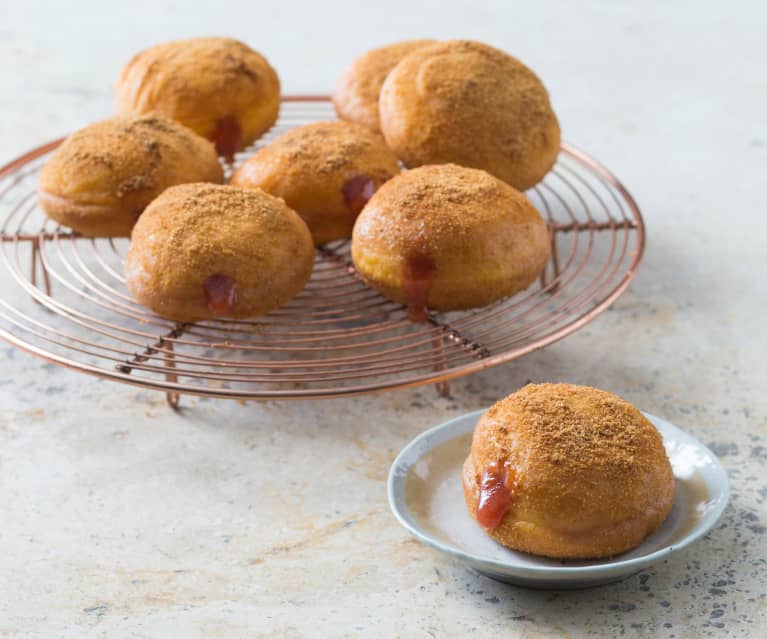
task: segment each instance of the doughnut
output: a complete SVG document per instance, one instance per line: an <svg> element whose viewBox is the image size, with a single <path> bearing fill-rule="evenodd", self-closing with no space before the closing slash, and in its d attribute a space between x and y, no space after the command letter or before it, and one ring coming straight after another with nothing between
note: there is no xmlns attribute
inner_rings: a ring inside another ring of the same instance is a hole
<svg viewBox="0 0 767 639"><path fill-rule="evenodd" d="M189 322L219 318L245 318L267 313L286 303L303 289L313 270L314 251L309 230L299 216L279 199L259 190L247 190L230 186L198 183L171 187L149 205L134 228L125 266L126 284L137 301L163 317L180 322Z"/></svg>
<svg viewBox="0 0 767 639"><path fill-rule="evenodd" d="M115 86L118 113L132 115L156 112L179 121L215 144L219 154L231 161L236 151L243 149L276 123L280 102L280 83L276 73L263 56L235 39L219 37L205 37L168 42L147 49L134 56L122 70Z"/></svg>
<svg viewBox="0 0 767 639"><path fill-rule="evenodd" d="M187 182L223 182L223 172L212 144L177 122L156 115L103 120L90 125L69 136L57 149L43 167L37 187L38 202L48 216L57 222L85 235L102 236L129 236L132 228L145 207L167 187Z"/></svg>
<svg viewBox="0 0 767 639"><path fill-rule="evenodd" d="M370 198L380 186L400 171L397 158L385 144L380 135L361 125L342 121L314 123L292 129L255 153L233 175L231 184L248 188L259 188L282 199L304 219L311 230L315 243L319 245L333 240L350 237L356 217Z"/></svg>
<svg viewBox="0 0 767 639"><path fill-rule="evenodd" d="M381 129L388 144L408 167L449 162L485 170L520 190L526 190L539 182L554 164L560 147L560 130L545 87L534 73L519 61L502 51L480 42L457 40L438 43L416 49L401 60L387 77L381 90L379 106Z"/></svg>
<svg viewBox="0 0 767 639"><path fill-rule="evenodd" d="M473 434L471 449L462 471L463 490L468 512L494 541L513 549L554 558L609 558L637 546L661 525L671 510L676 484L660 433L638 409L610 392L567 384L530 384L495 404L482 416Z"/></svg>
<svg viewBox="0 0 767 639"><path fill-rule="evenodd" d="M404 56L421 47L435 43L433 39L403 41L371 50L357 58L342 74L338 81L332 99L337 114L342 119L364 125L376 131L380 131L378 105L381 88L388 74Z"/></svg>
<svg viewBox="0 0 767 639"><path fill-rule="evenodd" d="M357 271L370 286L392 300L407 305L412 320L426 319L427 309L456 310L483 306L527 288L544 269L550 254L550 242L546 224L526 197L504 182L481 170L445 164L424 166L404 172L383 185L370 200L357 219L352 236L352 258Z"/></svg>

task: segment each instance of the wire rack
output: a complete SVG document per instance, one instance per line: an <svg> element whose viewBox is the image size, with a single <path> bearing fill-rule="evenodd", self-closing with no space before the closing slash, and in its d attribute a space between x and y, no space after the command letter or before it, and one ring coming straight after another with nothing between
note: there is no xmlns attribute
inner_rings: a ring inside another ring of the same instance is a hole
<svg viewBox="0 0 767 639"><path fill-rule="evenodd" d="M226 320L184 324L168 322L135 303L126 289L122 266L129 240L84 237L48 221L36 204L35 189L40 168L60 139L29 152L0 170L0 338L58 365L112 380L164 391L174 408L183 394L245 399L290 399L336 397L433 383L446 395L448 380L509 361L562 338L591 321L626 289L640 262L644 246L644 228L639 209L629 193L610 172L582 152L563 144L558 162L544 181L527 194L549 224L553 255L539 282L524 292L485 308L465 312L431 313L425 322L409 321L406 308L380 296L362 283L351 263L349 241L333 242L317 249L314 273L305 290L287 305L270 314L250 321ZM260 142L236 158L235 166L261 145L294 126L335 117L328 99L322 96L285 97L278 123Z"/></svg>

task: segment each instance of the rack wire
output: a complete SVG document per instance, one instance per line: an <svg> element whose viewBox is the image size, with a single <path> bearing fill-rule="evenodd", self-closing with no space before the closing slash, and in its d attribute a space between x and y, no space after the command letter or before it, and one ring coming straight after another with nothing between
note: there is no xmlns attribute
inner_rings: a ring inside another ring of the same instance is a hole
<svg viewBox="0 0 767 639"><path fill-rule="evenodd" d="M507 362L563 338L593 320L625 290L635 274L643 254L645 233L641 214L631 195L607 169L571 145L563 145L556 167L528 195L549 224L553 255L538 283L526 291L484 308L464 312L430 313L425 322L412 322L405 307L381 297L363 283L352 266L348 240L333 242L317 249L314 274L304 291L288 304L268 315L250 320L225 320L185 324L169 322L134 302L126 288L122 267L129 240L85 237L49 221L36 204L35 188L41 166L60 139L33 150L0 169L0 338L55 364L108 379L166 392L170 405L176 407L182 394L244 399L301 399L345 396L434 383L442 394L449 393L448 380ZM335 117L327 96L290 96L285 98L278 124L254 146L236 157L235 166L264 144L294 126Z"/></svg>

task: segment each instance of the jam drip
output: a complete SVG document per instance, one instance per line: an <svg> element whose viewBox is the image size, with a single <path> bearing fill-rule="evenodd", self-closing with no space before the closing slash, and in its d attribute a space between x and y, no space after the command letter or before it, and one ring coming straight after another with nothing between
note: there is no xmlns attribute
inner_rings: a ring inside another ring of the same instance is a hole
<svg viewBox="0 0 767 639"><path fill-rule="evenodd" d="M513 496L513 490L516 486L514 472L506 465L494 461L484 472L481 479L480 497L476 512L477 520L483 527L492 529L498 527L510 508Z"/></svg>
<svg viewBox="0 0 767 639"><path fill-rule="evenodd" d="M345 204L348 209L355 218L362 210L368 201L376 191L376 185L372 178L366 175L357 175L346 180L341 189L343 194Z"/></svg>
<svg viewBox="0 0 767 639"><path fill-rule="evenodd" d="M203 285L208 308L216 315L225 315L229 314L234 310L238 300L237 288L234 279L226 275L220 274L217 274L207 277Z"/></svg>
<svg viewBox="0 0 767 639"><path fill-rule="evenodd" d="M432 258L428 255L420 253L409 256L404 264L402 285L407 303L409 320L420 322L425 321L428 317L427 303L429 290L436 270L436 266Z"/></svg>
<svg viewBox="0 0 767 639"><path fill-rule="evenodd" d="M241 128L237 119L233 116L227 116L220 118L217 122L216 127L210 139L214 144L219 155L223 156L227 162L232 163L236 152L239 149L242 136Z"/></svg>

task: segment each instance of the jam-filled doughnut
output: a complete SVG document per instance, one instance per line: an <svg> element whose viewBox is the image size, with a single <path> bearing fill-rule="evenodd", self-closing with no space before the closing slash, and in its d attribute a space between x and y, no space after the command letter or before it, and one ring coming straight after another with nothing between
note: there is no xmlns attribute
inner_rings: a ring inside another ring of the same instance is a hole
<svg viewBox="0 0 767 639"><path fill-rule="evenodd" d="M495 404L482 416L474 432L470 453L463 467L463 491L469 513L495 541L513 549L556 558L596 558L613 556L635 547L660 526L671 510L675 489L674 475L659 432L633 405L606 391L566 384L529 385Z"/></svg>
<svg viewBox="0 0 767 639"><path fill-rule="evenodd" d="M409 306L411 319L425 319L426 309L452 310L483 306L528 287L542 271L550 255L550 242L547 228L540 215L526 197L504 182L481 170L446 164L420 167L403 173L388 182L373 196L357 219L352 235L352 257L357 270L370 286L391 299Z"/></svg>
<svg viewBox="0 0 767 639"><path fill-rule="evenodd" d="M434 40L423 39L398 42L371 50L356 58L350 66L345 69L338 81L333 97L333 103L338 116L343 119L363 125L380 132L378 104L381 88L388 74L404 56L421 47L434 43Z"/></svg>
<svg viewBox="0 0 767 639"><path fill-rule="evenodd" d="M235 152L247 146L272 126L277 119L280 102L280 83L276 73L263 56L235 39L220 37L202 37L163 43L142 51L132 58L123 69L116 83L118 113L137 114L156 112L177 120L213 142L221 155L231 160Z"/></svg>
<svg viewBox="0 0 767 639"><path fill-rule="evenodd" d="M38 184L38 202L50 218L83 234L98 236L128 236L140 214L149 203L168 187L187 182L223 182L224 176L213 145L184 126L170 119L154 116L103 119L69 136L58 148L43 167Z"/></svg>
<svg viewBox="0 0 767 639"><path fill-rule="evenodd" d="M380 135L361 125L342 121L316 123L294 128L259 150L236 171L231 184L249 188L260 188L273 195L280 197L305 220L311 231L316 244L349 237L357 216L370 198L380 186L400 171L397 158L385 144Z"/></svg>
<svg viewBox="0 0 767 639"><path fill-rule="evenodd" d="M438 43L417 49L401 60L387 77L382 88L379 105L381 129L388 143L408 167L447 162L484 169L520 190L528 189L540 181L554 164L560 147L560 129L545 88L533 71L505 52L478 42L457 40Z"/></svg>
<svg viewBox="0 0 767 639"><path fill-rule="evenodd" d="M309 231L302 219L282 201L259 190L246 190L230 186L206 184L188 184L168 189L148 207L134 228L125 267L127 285L136 300L165 318L184 322L226 317L244 318L267 313L287 302L301 291L311 275L314 259L314 249Z"/></svg>

